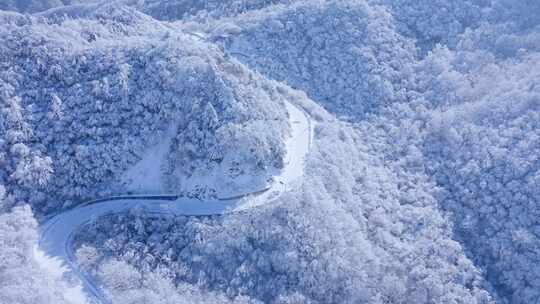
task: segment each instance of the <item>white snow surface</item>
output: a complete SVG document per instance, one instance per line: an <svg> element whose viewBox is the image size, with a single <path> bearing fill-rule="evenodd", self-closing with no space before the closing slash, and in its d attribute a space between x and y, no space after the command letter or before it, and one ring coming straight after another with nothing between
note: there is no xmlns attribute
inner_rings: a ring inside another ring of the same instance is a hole
<svg viewBox="0 0 540 304"><path fill-rule="evenodd" d="M46 271L54 278L58 278L62 277L67 270L67 267L65 267L60 259L50 257L45 254L39 247L35 246L33 249L33 256L35 260L40 267ZM86 296L82 289L80 285L75 285L75 286L67 288L63 291L63 296L65 300L69 303L78 304L84 304L88 303Z"/></svg>
<svg viewBox="0 0 540 304"><path fill-rule="evenodd" d="M121 183L125 186L127 190L137 193L158 194L164 192L163 168L166 164L166 159L170 144L174 135L174 130L172 127L164 136L163 140L156 143L147 150L139 162L125 172L121 178Z"/></svg>
<svg viewBox="0 0 540 304"><path fill-rule="evenodd" d="M285 142L286 148L285 165L283 170L273 178L273 182L268 191L263 192L259 195L251 197L235 208L239 209L247 209L265 204L273 198L286 191L298 187L302 180L305 158L310 148L314 134L313 130L314 124L312 120L308 118L307 113L291 103L285 103L289 114L289 119L291 126L291 136Z"/></svg>
<svg viewBox="0 0 540 304"><path fill-rule="evenodd" d="M180 182L180 188L176 192L183 193L189 193L202 188L215 190L218 198L223 199L242 196L246 193L260 192L270 188L281 188L285 190L287 185L300 178L303 173L303 163L294 159L305 152L303 150L310 145L312 138L305 135L311 132L311 121L305 119L305 115L301 110L289 103L285 103L289 116L292 134L285 142L287 153L284 160L285 167L281 170L269 169L267 173L273 175L271 179L267 179L268 175L264 174L257 175L247 174L236 177L232 180L228 180L221 167L217 166L210 170L197 171L191 176L183 178ZM170 128L162 137L161 141L157 141L147 149L139 162L125 172L121 178L121 183L128 191L139 194L158 194L167 192L165 177L163 176L164 168L167 164L167 156L174 133L174 129ZM266 201L271 193L276 192L275 189L268 194L260 195L257 200Z"/></svg>
<svg viewBox="0 0 540 304"><path fill-rule="evenodd" d="M252 208L270 203L280 196L283 192L292 190L301 185L305 158L310 149L313 131L312 121L305 112L298 107L287 102L286 106L289 113L289 122L291 126L291 135L286 141L286 155L285 166L273 179L273 183L267 188L252 192L244 193L235 197L204 201L198 199L182 197L175 200L167 200L162 198L150 199L131 198L127 196L121 199L114 199L83 205L56 215L43 223L40 227L39 247L36 251L35 257L37 261L49 261L53 260L62 261L68 269L68 274L81 279L84 290L91 300L105 303L109 303L98 286L92 279L77 266L72 248L72 237L79 228L103 215L123 213L135 207L143 208L148 213L162 216L173 215L203 216L210 215L217 215ZM132 184L151 191L159 189L157 181L145 181L145 177L149 179L154 178L159 170L159 155L163 150L160 144L154 148L160 153L154 154L155 158L149 157L142 160L129 174L135 180ZM150 172L144 173L145 168L150 168Z"/></svg>

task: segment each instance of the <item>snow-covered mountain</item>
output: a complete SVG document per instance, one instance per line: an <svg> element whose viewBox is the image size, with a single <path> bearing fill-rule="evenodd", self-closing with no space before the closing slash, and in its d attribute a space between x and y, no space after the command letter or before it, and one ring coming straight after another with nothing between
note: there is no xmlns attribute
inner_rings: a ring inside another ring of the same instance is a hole
<svg viewBox="0 0 540 304"><path fill-rule="evenodd" d="M10 0L0 2L0 245L0 303L82 303L90 286L100 292L95 299L107 303L540 303L540 284L536 260L540 259L539 201L540 190L540 32L539 5L534 1L492 0L433 1L403 0L168 0L63 1ZM48 247L70 254L46 257Z"/></svg>
<svg viewBox="0 0 540 304"><path fill-rule="evenodd" d="M389 104L406 100L406 88L412 81L412 64L415 52L414 45L396 32L390 16L380 7L374 7L358 1L347 2L341 1L301 1L290 5L278 6L271 10L253 11L240 18L225 18L209 22L207 30L215 41L222 44L232 54L252 68L259 70L270 77L287 83L295 88L301 89L328 109L342 116L362 117L379 110Z"/></svg>
<svg viewBox="0 0 540 304"><path fill-rule="evenodd" d="M163 175L163 188L148 190L178 192L180 180L194 175L202 178L210 172L225 185L234 186L235 180L255 176L264 184L272 168L280 169L284 153L282 140L287 132L283 102L287 97L275 83L263 79L227 57L223 52L198 37L173 30L129 8L108 8L95 13L101 20L68 20L52 24L30 17L6 15L1 35L6 44L2 44L3 65L9 68L2 73L5 126L2 130L5 153L9 155L5 168L8 182L16 183L20 198L31 201L36 207L43 203L49 208L62 207L58 200L78 200L95 196L102 191L111 191L110 183L121 173L149 153L151 145L167 142L165 147L167 168L151 163L159 176ZM43 195L52 192L54 196Z"/></svg>

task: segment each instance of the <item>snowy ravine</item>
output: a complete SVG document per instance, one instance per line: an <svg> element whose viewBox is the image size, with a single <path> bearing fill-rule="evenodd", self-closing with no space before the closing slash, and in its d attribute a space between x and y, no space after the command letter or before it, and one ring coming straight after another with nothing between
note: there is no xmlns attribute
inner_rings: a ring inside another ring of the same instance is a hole
<svg viewBox="0 0 540 304"><path fill-rule="evenodd" d="M309 151L313 134L313 123L303 110L287 102L286 106L289 114L289 122L291 126L291 135L285 142L287 151L285 161L285 165L278 175L274 177L274 181L270 187L255 192L245 193L235 198L225 198L209 201L203 201L173 195L159 196L143 196L145 195L116 197L88 203L56 215L43 223L40 228L39 244L35 251L37 261L43 261L42 253L51 258L60 260L68 267L68 271L81 280L85 292L93 300L103 303L109 303L98 286L76 263L72 246L72 237L81 226L103 215L123 213L135 207L141 207L148 213L161 216L176 215L199 216L218 215L256 207L272 202L284 192L293 189L301 184L303 173L305 157Z"/></svg>

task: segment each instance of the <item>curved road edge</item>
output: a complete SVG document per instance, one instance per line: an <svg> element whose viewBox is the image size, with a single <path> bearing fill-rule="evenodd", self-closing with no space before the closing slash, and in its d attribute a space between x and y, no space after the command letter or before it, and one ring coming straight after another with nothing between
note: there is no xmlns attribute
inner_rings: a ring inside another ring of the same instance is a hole
<svg viewBox="0 0 540 304"><path fill-rule="evenodd" d="M312 145L313 133L313 123L306 111L299 106L285 102L289 115L289 123L291 127L291 136L285 140L286 150L285 165L280 174L274 177L274 183L267 188L229 198L202 201L198 199L181 197L175 194L159 195L136 195L116 196L89 201L74 208L55 215L47 219L40 227L38 247L46 256L58 259L64 263L72 274L81 280L83 289L94 302L106 304L110 303L102 292L89 275L80 269L76 262L75 255L71 246L74 233L81 227L90 221L98 217L109 214L123 213L134 207L144 207L146 212L161 215L176 215L199 216L221 215L228 213L251 209L274 201L284 192L293 189L297 182L302 180L305 159Z"/></svg>

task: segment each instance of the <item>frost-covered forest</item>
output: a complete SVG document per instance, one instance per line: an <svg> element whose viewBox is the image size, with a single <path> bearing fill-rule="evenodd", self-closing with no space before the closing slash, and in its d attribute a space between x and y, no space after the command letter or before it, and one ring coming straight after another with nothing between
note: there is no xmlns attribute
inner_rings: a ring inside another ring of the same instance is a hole
<svg viewBox="0 0 540 304"><path fill-rule="evenodd" d="M81 279L94 281L111 304L152 303L387 303L540 304L540 2L532 0L111 0L0 0L0 303L92 303L81 288ZM201 216L158 215L141 208L94 218L72 234L75 263L89 278L72 277L59 260L44 255L37 246L43 226L52 216L77 208L90 200L117 195L174 193L203 200L267 187L288 162L286 141L295 125L285 105L290 103L302 109L314 124L313 141L305 160L301 183L283 186L284 194L261 206L229 214Z"/></svg>

